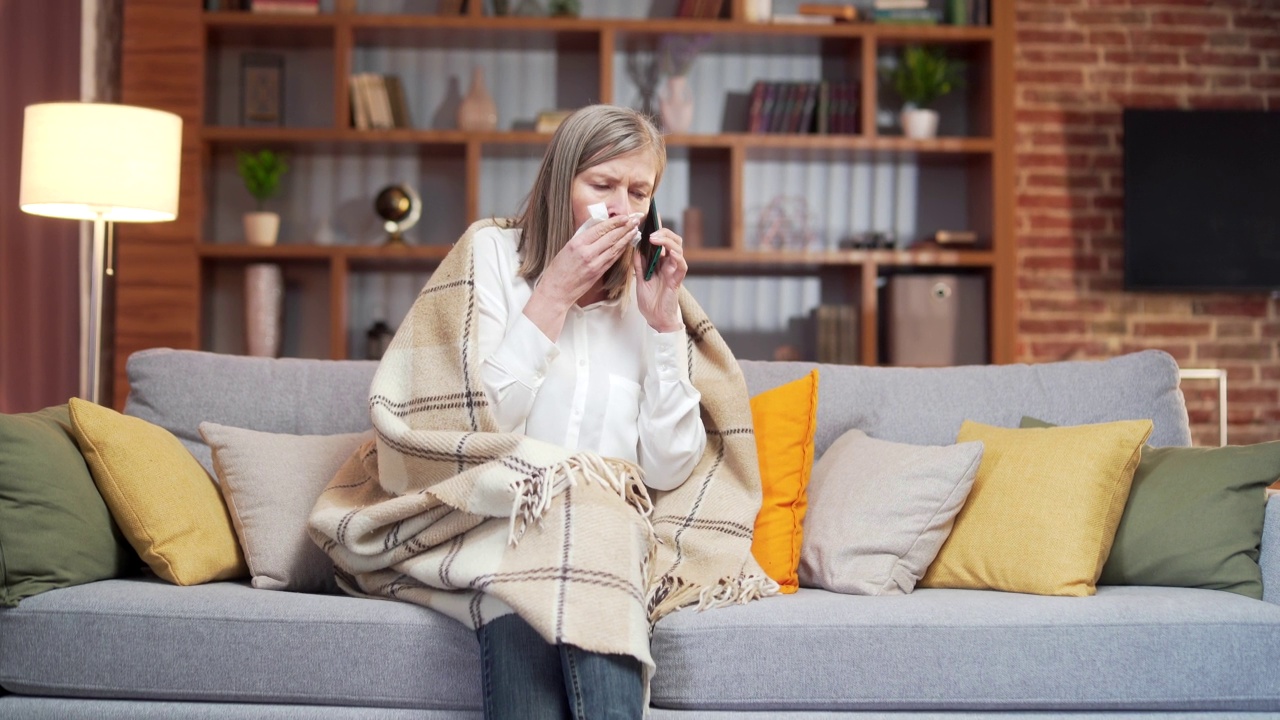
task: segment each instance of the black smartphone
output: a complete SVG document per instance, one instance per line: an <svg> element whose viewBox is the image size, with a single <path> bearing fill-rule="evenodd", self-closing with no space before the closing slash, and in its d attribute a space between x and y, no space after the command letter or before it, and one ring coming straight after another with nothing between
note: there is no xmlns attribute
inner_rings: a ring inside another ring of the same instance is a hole
<svg viewBox="0 0 1280 720"><path fill-rule="evenodd" d="M641 227L641 233L637 248L644 260L646 270L644 276L644 280L649 280L657 270L660 262L662 248L649 242L650 236L662 227L660 217L656 208L656 201L651 197L648 213Z"/></svg>

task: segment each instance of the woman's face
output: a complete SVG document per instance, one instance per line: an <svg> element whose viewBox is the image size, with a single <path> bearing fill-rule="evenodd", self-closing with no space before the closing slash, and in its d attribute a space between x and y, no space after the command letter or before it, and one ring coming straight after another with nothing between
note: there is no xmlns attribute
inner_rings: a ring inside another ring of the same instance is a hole
<svg viewBox="0 0 1280 720"><path fill-rule="evenodd" d="M605 203L610 217L635 213L647 213L657 171L656 163L652 153L643 148L591 167L578 174L572 182L571 201L575 229L583 224L590 216L588 206L598 203Z"/></svg>

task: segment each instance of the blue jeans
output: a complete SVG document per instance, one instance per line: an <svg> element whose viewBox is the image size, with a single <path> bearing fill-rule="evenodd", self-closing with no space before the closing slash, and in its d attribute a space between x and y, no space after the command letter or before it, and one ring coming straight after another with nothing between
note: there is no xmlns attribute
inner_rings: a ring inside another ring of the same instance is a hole
<svg viewBox="0 0 1280 720"><path fill-rule="evenodd" d="M631 656L593 653L568 644L550 645L529 625L514 613L490 621L477 631L481 654L484 713L485 720L637 720L643 716L643 680L641 663Z"/></svg>

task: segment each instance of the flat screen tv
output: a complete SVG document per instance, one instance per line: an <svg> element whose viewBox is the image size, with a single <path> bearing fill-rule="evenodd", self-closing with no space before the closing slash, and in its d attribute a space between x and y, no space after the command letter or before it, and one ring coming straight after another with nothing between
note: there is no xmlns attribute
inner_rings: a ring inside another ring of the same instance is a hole
<svg viewBox="0 0 1280 720"><path fill-rule="evenodd" d="M1130 110L1124 110L1124 287L1129 290L1158 291L1274 291L1280 288L1280 112L1209 110Z"/></svg>

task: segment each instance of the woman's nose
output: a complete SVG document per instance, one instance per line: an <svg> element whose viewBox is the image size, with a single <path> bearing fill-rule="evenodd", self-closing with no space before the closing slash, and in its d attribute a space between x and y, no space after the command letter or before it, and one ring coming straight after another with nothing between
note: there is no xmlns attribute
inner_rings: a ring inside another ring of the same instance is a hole
<svg viewBox="0 0 1280 720"><path fill-rule="evenodd" d="M610 216L623 215L631 213L631 209L628 203L628 196L625 189L619 188L611 193L606 201L607 208Z"/></svg>

